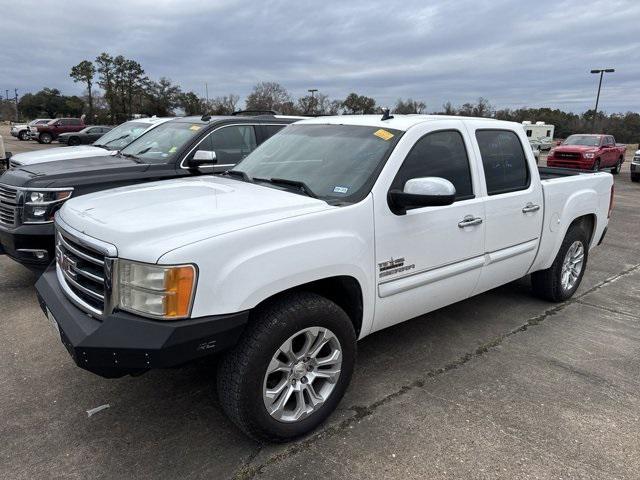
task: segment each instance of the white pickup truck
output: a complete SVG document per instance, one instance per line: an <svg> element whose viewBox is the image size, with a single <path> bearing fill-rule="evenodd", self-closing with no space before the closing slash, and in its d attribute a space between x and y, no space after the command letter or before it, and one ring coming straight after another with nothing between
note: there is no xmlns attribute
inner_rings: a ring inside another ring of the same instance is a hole
<svg viewBox="0 0 640 480"><path fill-rule="evenodd" d="M564 301L577 290L585 270L589 250L603 240L613 200L612 175L537 168L521 124L484 119L432 116L385 116L345 116L310 119L285 127L226 174L149 183L86 195L66 202L57 215L57 265L49 269L36 284L41 305L77 365L107 378L180 365L197 358L220 353L218 387L223 409L250 437L283 442L313 429L335 409L347 387L354 368L356 341L374 332L532 274L533 291L551 301Z"/></svg>

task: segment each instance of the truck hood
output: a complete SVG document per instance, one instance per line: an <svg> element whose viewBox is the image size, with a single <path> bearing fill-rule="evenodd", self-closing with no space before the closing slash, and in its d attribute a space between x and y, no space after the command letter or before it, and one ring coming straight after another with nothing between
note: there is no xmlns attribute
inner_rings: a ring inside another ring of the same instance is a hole
<svg viewBox="0 0 640 480"><path fill-rule="evenodd" d="M63 147L56 147L44 150L16 154L10 159L20 165L30 165L54 161L107 155L111 152L101 148L88 145L83 146Z"/></svg>
<svg viewBox="0 0 640 480"><path fill-rule="evenodd" d="M336 208L321 200L282 190L223 177L192 177L125 187L78 197L67 202L58 214L61 220L69 226L89 236L112 244L118 249L118 257L154 263L163 255L172 250L194 242L275 221L328 209Z"/></svg>
<svg viewBox="0 0 640 480"><path fill-rule="evenodd" d="M579 152L583 153L584 152L597 151L599 147L595 146L572 145L562 145L554 147L554 151L559 152Z"/></svg>

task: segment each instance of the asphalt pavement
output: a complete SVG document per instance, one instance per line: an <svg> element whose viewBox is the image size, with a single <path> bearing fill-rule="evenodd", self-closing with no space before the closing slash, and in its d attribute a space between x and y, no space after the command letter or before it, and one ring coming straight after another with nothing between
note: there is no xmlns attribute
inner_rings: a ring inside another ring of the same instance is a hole
<svg viewBox="0 0 640 480"><path fill-rule="evenodd" d="M640 245L639 184L630 183L627 163L616 181L616 205L604 244L592 252L582 285L574 298L558 306L533 298L527 278L367 337L359 345L359 356L353 381L337 412L321 428L304 439L285 445L260 445L244 437L223 415L216 395L214 367L209 361L174 370L152 371L140 377L104 380L76 367L38 307L33 287L36 278L21 266L0 255L0 478L15 479L51 478L187 478L362 479L449 478L640 478ZM109 404L89 418L87 410Z"/></svg>

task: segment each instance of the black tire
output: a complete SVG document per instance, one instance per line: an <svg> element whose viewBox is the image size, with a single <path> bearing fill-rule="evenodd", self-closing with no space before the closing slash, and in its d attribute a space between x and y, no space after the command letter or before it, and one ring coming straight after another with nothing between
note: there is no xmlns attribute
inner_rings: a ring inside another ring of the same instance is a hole
<svg viewBox="0 0 640 480"><path fill-rule="evenodd" d="M25 141L29 139L28 132L23 130L24 131L20 131L18 135L18 139L21 141Z"/></svg>
<svg viewBox="0 0 640 480"><path fill-rule="evenodd" d="M588 250L589 236L580 225L573 225L569 229L563 241L556 257L551 267L545 270L534 272L531 276L533 290L536 295L546 300L553 302L561 302L570 298L575 292L579 286L585 272L588 259ZM563 262L568 251L572 244L577 241L580 241L584 250L584 257L579 275L574 285L569 289L564 289L561 283L562 269Z"/></svg>
<svg viewBox="0 0 640 480"><path fill-rule="evenodd" d="M593 171L597 171L596 172L600 170L600 167L601 163L600 159L597 159L594 163L593 167Z"/></svg>
<svg viewBox="0 0 640 480"><path fill-rule="evenodd" d="M631 177L630 177L632 182L640 182L640 175L631 175Z"/></svg>
<svg viewBox="0 0 640 480"><path fill-rule="evenodd" d="M76 146L81 144L80 139L77 137L70 137L67 142L67 145L70 146Z"/></svg>
<svg viewBox="0 0 640 480"><path fill-rule="evenodd" d="M49 144L52 142L53 138L51 134L45 133L41 133L38 138L38 142L42 144Z"/></svg>
<svg viewBox="0 0 640 480"><path fill-rule="evenodd" d="M610 170L611 174L612 174L616 175L620 173L623 161L623 157L619 158L615 166Z"/></svg>
<svg viewBox="0 0 640 480"><path fill-rule="evenodd" d="M343 310L330 300L311 292L296 292L277 298L255 312L237 345L223 356L218 366L217 384L219 397L224 411L229 417L245 434L258 441L285 442L309 432L318 426L333 412L347 389L353 370L356 354L356 334L351 320ZM263 398L263 387L268 366L273 356L288 338L306 328L315 327L327 328L338 338L342 352L342 361L340 374L331 393L320 407L308 416L295 422L282 422L272 417L265 406Z"/></svg>

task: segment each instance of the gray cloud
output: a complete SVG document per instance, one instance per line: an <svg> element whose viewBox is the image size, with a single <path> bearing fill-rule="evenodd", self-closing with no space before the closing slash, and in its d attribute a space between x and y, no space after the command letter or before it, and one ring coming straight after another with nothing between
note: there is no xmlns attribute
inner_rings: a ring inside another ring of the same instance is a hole
<svg viewBox="0 0 640 480"><path fill-rule="evenodd" d="M51 86L73 94L83 90L68 77L69 68L83 59L92 59L103 51L137 59L152 78L167 76L186 89L202 94L208 81L210 96L237 93L244 97L259 80L279 81L295 95L305 94L307 88L315 87L337 99L353 91L375 97L382 104L393 104L398 97L411 97L425 101L430 110L437 110L445 100L458 104L485 96L497 107L544 106L583 111L593 106L597 77L588 73L591 68L613 66L617 72L606 77L600 106L609 112L640 110L640 34L640 2L615 0L606 1L540 0L535 2L491 1L432 1L408 0L400 2L273 0L257 2L186 0L113 0L109 2L49 2L26 0L0 5L4 43L0 51L0 91L17 87L24 92Z"/></svg>

